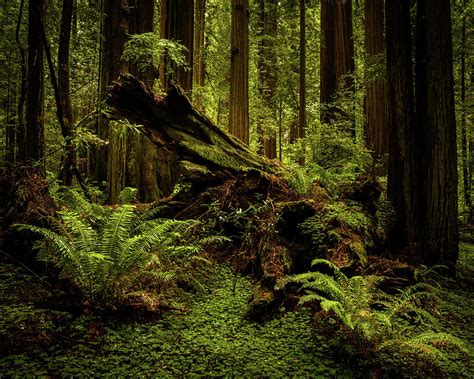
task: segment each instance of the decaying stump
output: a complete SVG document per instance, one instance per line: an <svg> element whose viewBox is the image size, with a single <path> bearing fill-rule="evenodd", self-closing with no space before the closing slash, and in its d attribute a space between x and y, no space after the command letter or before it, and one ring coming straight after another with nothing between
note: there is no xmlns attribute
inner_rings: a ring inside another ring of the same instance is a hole
<svg viewBox="0 0 474 379"><path fill-rule="evenodd" d="M273 290L277 280L290 273L308 271L312 258L331 258L332 251L336 251L341 264L357 268L361 263L361 249L366 255L364 242L368 237L336 221L323 230L315 230L314 233L327 233L316 241L312 232L318 225L317 215L324 213L326 205L335 202L325 190L316 184L311 194L303 197L290 188L283 176L283 169L276 163L255 154L247 147L220 129L193 107L178 86L172 86L166 97L157 97L134 77L126 74L111 88L107 102L115 118L126 118L132 123L143 125L141 129L159 149L167 149L174 157L179 166L182 188L176 195L157 202L155 206L160 207L160 217L213 219L213 225L219 232L231 237L232 245L220 250L224 256L243 272L252 273L260 282L249 311L252 317L259 318L269 313L285 296ZM362 199L368 206L360 206L360 211L367 213L367 217L373 217L380 192L367 190L364 183L359 183L360 188L370 198ZM356 191L349 192L352 203L363 196ZM339 239L329 238L329 229L338 233Z"/></svg>

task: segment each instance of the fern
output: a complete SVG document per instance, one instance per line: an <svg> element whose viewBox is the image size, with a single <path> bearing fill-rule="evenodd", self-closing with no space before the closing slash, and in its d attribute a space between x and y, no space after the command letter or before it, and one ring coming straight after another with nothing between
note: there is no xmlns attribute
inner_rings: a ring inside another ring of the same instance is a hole
<svg viewBox="0 0 474 379"><path fill-rule="evenodd" d="M426 302L431 305L438 300L437 288L427 283L419 283L399 291L398 295L390 296L382 292L378 287L386 279L380 275L356 276L349 278L342 273L338 267L328 261L317 259L312 262L313 268L318 268L330 273L330 275L318 271L299 274L280 280L279 289L290 283L299 284L301 290L305 291L300 300L299 304L306 304L312 302L319 302L321 309L328 314L338 319L346 332L349 331L349 341L355 342L357 350L370 351L375 354L394 350L406 354L412 354L424 359L432 365L439 368L439 362L447 358L446 348L451 348L467 355L467 350L460 340L447 333L429 331L413 337L402 337L399 329L400 317L416 318L432 329L440 330L439 323L432 313L423 308Z"/></svg>
<svg viewBox="0 0 474 379"><path fill-rule="evenodd" d="M163 268L163 260L170 260L171 256L175 261L188 259L201 251L198 244L191 244L184 237L197 225L197 221L155 220L143 221L143 213L137 213L133 205L121 205L108 213L101 209L100 213L103 219L99 226L93 223L93 210L89 207L91 214L84 215L72 210L66 210L59 213L60 221L53 230L27 225L17 226L43 236L41 257L52 262L62 270L62 275L69 278L73 284L81 290L85 301L93 305L108 306L126 299L128 293L140 290L141 282L158 288L176 273Z"/></svg>

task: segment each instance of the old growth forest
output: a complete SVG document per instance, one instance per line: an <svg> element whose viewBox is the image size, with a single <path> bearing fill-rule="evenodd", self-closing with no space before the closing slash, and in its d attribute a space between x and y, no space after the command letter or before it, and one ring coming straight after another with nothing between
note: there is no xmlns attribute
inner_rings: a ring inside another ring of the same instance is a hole
<svg viewBox="0 0 474 379"><path fill-rule="evenodd" d="M473 0L4 0L0 2L0 320L0 377L123 377L474 378L474 255Z"/></svg>

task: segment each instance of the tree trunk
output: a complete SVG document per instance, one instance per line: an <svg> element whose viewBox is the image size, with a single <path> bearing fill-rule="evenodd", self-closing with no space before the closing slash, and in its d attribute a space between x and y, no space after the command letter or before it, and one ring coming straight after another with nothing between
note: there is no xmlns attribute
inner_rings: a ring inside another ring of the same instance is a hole
<svg viewBox="0 0 474 379"><path fill-rule="evenodd" d="M206 182L220 182L233 177L242 170L254 169L272 173L275 169L268 160L255 154L246 146L220 129L195 109L179 87L171 86L166 97L162 98L157 97L133 76L128 75L123 77L112 89L107 102L116 117L124 117L133 122L143 125L143 131L159 149L164 148L170 149L176 156L179 163L188 175L188 179L201 185Z"/></svg>
<svg viewBox="0 0 474 379"><path fill-rule="evenodd" d="M100 63L99 92L99 108L105 99L108 87L118 78L120 73L126 71L126 63L121 59L128 29L128 0L102 0L101 12L102 16L101 29ZM97 154L97 173L96 178L99 185L108 179L108 163L109 151L112 147L114 141L110 140L109 146L99 148ZM113 136L109 132L109 123L100 113L98 121L98 134L100 138L106 141Z"/></svg>
<svg viewBox="0 0 474 379"><path fill-rule="evenodd" d="M43 45L41 35L41 23L44 17L44 0L30 0L29 5L28 28L28 84L26 92L26 137L25 144L23 147L20 140L19 150L25 149L25 152L20 153L20 157L24 157L25 161L36 162L40 160L44 157L44 112L43 108L44 96Z"/></svg>
<svg viewBox="0 0 474 379"><path fill-rule="evenodd" d="M339 88L348 88L352 85L353 81L351 76L354 71L354 46L352 20L352 0L336 0L335 23L335 28L336 76Z"/></svg>
<svg viewBox="0 0 474 379"><path fill-rule="evenodd" d="M138 190L138 199L143 202L150 202L156 200L159 196L158 180L156 174L158 157L154 146L145 135L133 133L128 136L127 141L127 149L126 154L127 166L126 185L137 188ZM155 5L153 0L131 0L129 23L129 30L130 34L139 34L153 31L154 10ZM153 67L150 67L144 71L140 71L133 65L129 65L129 71L138 78L143 81L151 91L153 88L154 78Z"/></svg>
<svg viewBox="0 0 474 379"><path fill-rule="evenodd" d="M103 43L101 47L101 54L100 100L104 100L106 95L107 87L111 85L119 77L120 73L127 71L127 65L122 59L122 55L128 32L128 0L104 0L103 7ZM110 130L108 121L101 117L99 124L99 137L110 142L105 152L100 153L97 160L99 173L98 177L99 181L104 180L103 175L103 171L105 168L108 187L108 202L112 204L116 203L119 195L125 185L126 156L124 152L126 151L126 139Z"/></svg>
<svg viewBox="0 0 474 379"><path fill-rule="evenodd" d="M259 11L258 48L259 92L263 102L262 113L259 118L259 139L261 152L271 159L276 158L276 147L275 110L274 98L276 87L276 52L275 41L277 33L278 5L277 0L258 0L258 7Z"/></svg>
<svg viewBox="0 0 474 379"><path fill-rule="evenodd" d="M416 174L414 104L412 67L410 12L410 0L386 0L385 6L387 50L387 74L389 109L389 156L388 179L388 198L392 203L397 214L397 218L390 238L393 248L400 250L413 245L417 240L416 203L415 199L416 187Z"/></svg>
<svg viewBox="0 0 474 379"><path fill-rule="evenodd" d="M248 66L249 60L249 44L248 23L249 21L248 0L232 0L231 43L230 97L229 128L229 132L244 143L249 145L249 101L248 92L249 70Z"/></svg>
<svg viewBox="0 0 474 379"><path fill-rule="evenodd" d="M202 96L200 93L205 82L205 22L206 0L195 0L195 24L194 47L194 65L193 70L195 87L197 90L193 95L193 102L198 109L202 110Z"/></svg>
<svg viewBox="0 0 474 379"><path fill-rule="evenodd" d="M305 0L300 0L299 6L300 14L300 33L299 37L300 51L299 59L300 57L299 90L299 106L298 137L302 142L302 150L298 159L298 163L303 167L305 163L305 139L304 141L306 125L306 17Z"/></svg>
<svg viewBox="0 0 474 379"><path fill-rule="evenodd" d="M468 223L472 223L474 220L474 211L472 206L471 191L470 171L468 155L468 139L469 131L467 130L466 119L466 84L465 82L466 70L466 15L463 11L463 16L461 30L461 66L460 73L461 95L461 151L462 161L463 179L464 201L468 217ZM467 4L467 0L463 0L463 8L466 9Z"/></svg>
<svg viewBox="0 0 474 379"><path fill-rule="evenodd" d="M186 61L189 67L178 67L172 63L172 72L171 76L167 75L162 75L162 83L165 90L169 89L170 80L173 79L177 81L190 97L191 96L193 80L193 55L194 15L194 0L162 0L160 14L161 38L171 39L175 40L185 46L187 50L186 55Z"/></svg>
<svg viewBox="0 0 474 379"><path fill-rule="evenodd" d="M21 71L19 95L17 109L18 125L15 142L16 142L17 151L15 159L16 162L26 161L26 130L24 110L25 106L26 96L27 74L27 63L26 50L20 40L20 30L23 16L24 6L24 0L20 0L20 4L15 35L16 43L19 49L20 55L20 71Z"/></svg>
<svg viewBox="0 0 474 379"><path fill-rule="evenodd" d="M58 88L60 99L60 103L64 125L65 150L65 155L63 165L60 174L60 178L66 186L71 186L73 178L73 168L76 164L76 156L75 148L72 141L73 133L73 115L70 95L69 76L69 58L71 34L73 7L73 0L64 0L63 4L58 53Z"/></svg>
<svg viewBox="0 0 474 379"><path fill-rule="evenodd" d="M373 151L375 160L379 161L380 169L375 172L383 176L387 173L385 157L388 153L388 120L387 83L383 75L377 75L370 78L366 86L365 109L365 144L368 149ZM379 72L379 67L385 69L385 48L384 25L384 0L365 0L365 40L366 66L372 71Z"/></svg>
<svg viewBox="0 0 474 379"><path fill-rule="evenodd" d="M417 199L420 204L421 235L424 261L428 264L444 264L454 269L458 256L458 237L457 154L452 51L452 38L450 2L443 0L417 0L416 56L416 95L417 122L419 129L417 148L421 151L420 188Z"/></svg>
<svg viewBox="0 0 474 379"><path fill-rule="evenodd" d="M320 114L321 121L328 124L332 118L332 111L329 105L333 99L337 89L337 81L335 59L336 59L335 46L335 0L321 0L321 14L320 18L321 22L320 47L320 103L321 107Z"/></svg>

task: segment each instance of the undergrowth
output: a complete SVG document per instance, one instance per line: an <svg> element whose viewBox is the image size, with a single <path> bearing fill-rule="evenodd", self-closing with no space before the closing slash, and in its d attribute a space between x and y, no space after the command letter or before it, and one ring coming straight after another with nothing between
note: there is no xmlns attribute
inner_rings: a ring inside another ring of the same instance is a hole
<svg viewBox="0 0 474 379"><path fill-rule="evenodd" d="M461 339L441 330L433 308L439 301L438 290L429 283L419 283L402 289L396 297L385 293L379 288L386 278L373 275L347 277L335 264L318 258L311 263L315 271L287 277L279 283L280 288L296 282L305 293L300 298L299 304L318 303L323 312L317 313L318 323L327 325L324 319L331 320L336 326L334 333L342 336L345 355L360 358L359 365L375 368L383 362L382 371L387 373L391 371L403 374L410 372L416 376L431 375L452 375L454 371L459 371L463 367L454 363L453 356L460 360L467 359L468 349ZM414 326L423 332L414 334ZM397 361L392 360L394 356L398 357Z"/></svg>
<svg viewBox="0 0 474 379"><path fill-rule="evenodd" d="M57 344L42 352L9 354L0 359L0 372L8 376L27 376L33 373L37 376L147 377L316 377L325 378L329 377L348 378L352 374L336 362L322 336L315 336L310 325L310 314L306 310L285 313L264 324L253 323L244 319L252 286L249 279L236 274L226 266L215 266L211 274L203 282L203 289L195 294L182 294L178 310L170 312L151 322L120 322L116 320L98 320L86 315L72 321L68 349Z"/></svg>

